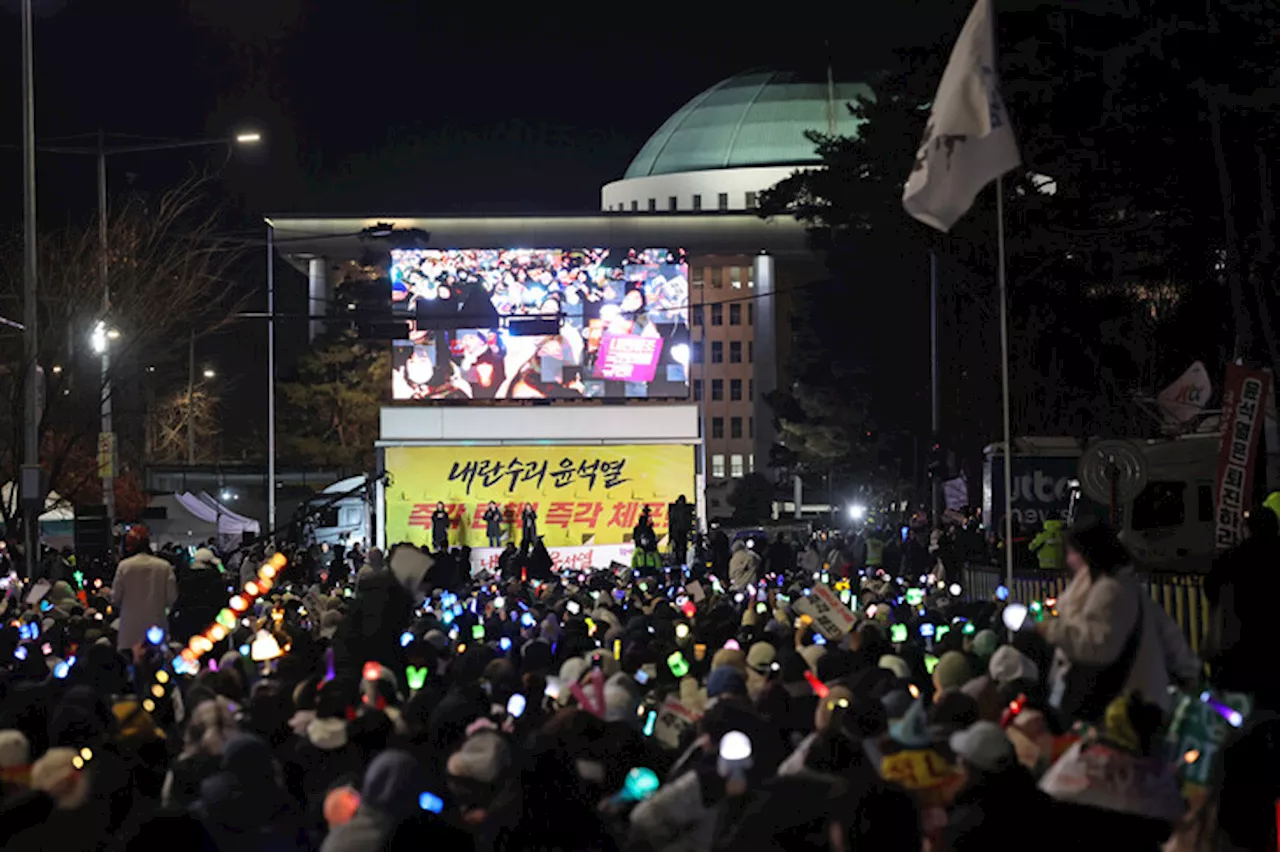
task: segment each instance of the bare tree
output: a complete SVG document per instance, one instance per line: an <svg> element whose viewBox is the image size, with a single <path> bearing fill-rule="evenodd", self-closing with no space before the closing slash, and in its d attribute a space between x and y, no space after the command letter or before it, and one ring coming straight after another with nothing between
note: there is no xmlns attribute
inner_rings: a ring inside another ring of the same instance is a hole
<svg viewBox="0 0 1280 852"><path fill-rule="evenodd" d="M41 461L48 475L48 487L85 499L100 497L86 492L97 470L78 470L93 460L104 377L112 389L116 433L143 432L144 405L121 406L118 401L140 399L138 391L147 375L185 357L190 334L207 335L232 321L239 306L228 285L228 274L241 249L218 235L219 215L206 196L207 178L199 175L157 196L116 199L107 223L109 314L104 316L97 221L44 232L39 237L39 359L46 380L40 417ZM0 481L16 481L21 460L25 368L21 333L5 330L0 339ZM23 316L21 233L0 237L0 316ZM89 334L99 320L120 334L111 341L111 367L103 377L100 358L89 346ZM21 512L16 500L0 507L0 516L10 528Z"/></svg>

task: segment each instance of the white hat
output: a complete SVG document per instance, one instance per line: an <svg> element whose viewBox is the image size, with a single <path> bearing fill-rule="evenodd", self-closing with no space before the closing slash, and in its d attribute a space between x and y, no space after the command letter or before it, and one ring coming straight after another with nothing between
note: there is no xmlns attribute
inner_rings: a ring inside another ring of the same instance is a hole
<svg viewBox="0 0 1280 852"><path fill-rule="evenodd" d="M76 769L72 762L79 755L76 749L59 747L50 749L32 766L31 777L31 785L33 789L48 793L54 800L56 808L60 810L73 810L79 808L87 801L90 787L86 771Z"/></svg>
<svg viewBox="0 0 1280 852"><path fill-rule="evenodd" d="M1011 645L1004 645L995 651L988 664L988 671L993 681L999 685L1006 685L1018 680L1038 680L1039 672L1036 664Z"/></svg>
<svg viewBox="0 0 1280 852"><path fill-rule="evenodd" d="M995 772L1016 764L1016 753L1013 746L999 725L989 721L979 721L964 730L952 734L949 740L950 748L968 764L986 772Z"/></svg>

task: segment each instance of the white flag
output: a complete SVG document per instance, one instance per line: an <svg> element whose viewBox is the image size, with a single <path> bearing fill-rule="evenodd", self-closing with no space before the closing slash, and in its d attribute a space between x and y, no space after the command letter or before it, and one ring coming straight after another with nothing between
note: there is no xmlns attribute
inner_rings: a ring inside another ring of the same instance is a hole
<svg viewBox="0 0 1280 852"><path fill-rule="evenodd" d="M1182 376L1161 392L1157 398L1158 407L1169 423L1174 424L1186 423L1201 413L1212 393L1212 383L1203 362L1195 361Z"/></svg>
<svg viewBox="0 0 1280 852"><path fill-rule="evenodd" d="M905 210L914 218L946 233L970 207L979 191L994 179L1021 164L1016 141L999 93L990 0L977 0L954 47L931 108L930 118L902 197Z"/></svg>

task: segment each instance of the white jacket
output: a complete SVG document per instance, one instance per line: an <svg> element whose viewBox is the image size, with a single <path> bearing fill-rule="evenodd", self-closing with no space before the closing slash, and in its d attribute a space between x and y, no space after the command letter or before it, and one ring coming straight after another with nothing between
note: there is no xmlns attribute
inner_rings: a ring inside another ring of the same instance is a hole
<svg viewBox="0 0 1280 852"><path fill-rule="evenodd" d="M168 632L168 611L177 599L177 582L172 566L165 560L148 553L139 553L120 562L112 586L113 603L119 614L119 624L117 648L122 650L131 648L144 640L148 627L159 626Z"/></svg>
<svg viewBox="0 0 1280 852"><path fill-rule="evenodd" d="M1123 691L1139 692L1147 702L1156 704L1167 712L1171 709L1168 688L1171 680L1194 682L1201 665L1188 646L1180 631L1160 605L1149 597L1128 568L1112 576L1101 576L1095 581L1086 570L1074 577L1057 601L1058 617L1045 622L1043 628L1046 639L1056 647L1049 680L1052 695L1073 663L1098 666L1111 664L1119 658L1134 628L1141 598L1144 617L1136 655Z"/></svg>

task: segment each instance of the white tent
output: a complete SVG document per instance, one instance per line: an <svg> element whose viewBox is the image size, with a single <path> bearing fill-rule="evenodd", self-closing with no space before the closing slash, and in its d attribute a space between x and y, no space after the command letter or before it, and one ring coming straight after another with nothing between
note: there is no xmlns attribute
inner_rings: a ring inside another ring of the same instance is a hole
<svg viewBox="0 0 1280 852"><path fill-rule="evenodd" d="M74 510L70 503L55 491L50 491L46 496L44 512L39 517L40 522L45 523L64 521L70 521L74 519ZM17 512L19 501L18 489L11 480L0 487L0 499L10 516Z"/></svg>
<svg viewBox="0 0 1280 852"><path fill-rule="evenodd" d="M225 552L238 546L245 533L256 536L260 534L260 522L241 515L231 510L203 491L198 494L184 493L175 495L176 499L189 514L209 524L215 525L219 547Z"/></svg>

